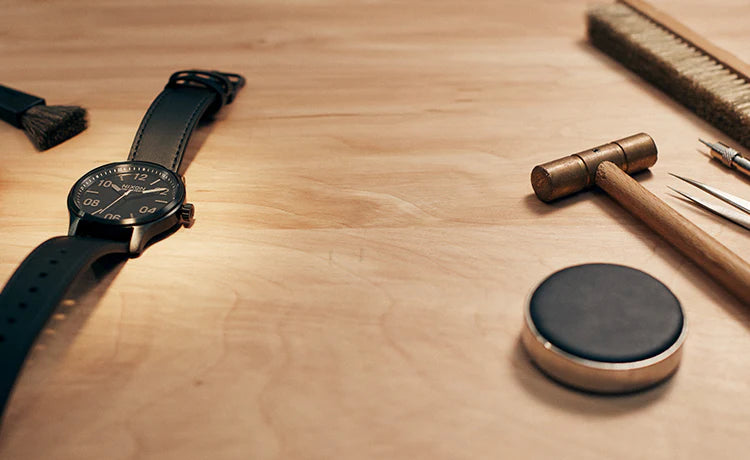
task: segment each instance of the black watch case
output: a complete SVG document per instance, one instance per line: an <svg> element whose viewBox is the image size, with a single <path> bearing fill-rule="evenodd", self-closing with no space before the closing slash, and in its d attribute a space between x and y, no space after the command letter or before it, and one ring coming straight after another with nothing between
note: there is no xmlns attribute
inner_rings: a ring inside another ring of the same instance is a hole
<svg viewBox="0 0 750 460"><path fill-rule="evenodd" d="M128 242L128 250L131 257L138 257L148 244L176 231L180 226L190 227L194 221L194 206L185 202L186 196L184 179L165 167L156 163L140 161L123 161L100 166L83 175L73 186L69 192L67 202L70 215L69 236L85 236L110 239Z"/></svg>

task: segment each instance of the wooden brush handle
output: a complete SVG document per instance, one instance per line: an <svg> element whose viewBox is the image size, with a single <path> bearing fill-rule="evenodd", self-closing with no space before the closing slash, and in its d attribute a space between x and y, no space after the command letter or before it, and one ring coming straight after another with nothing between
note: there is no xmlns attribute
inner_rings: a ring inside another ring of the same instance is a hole
<svg viewBox="0 0 750 460"><path fill-rule="evenodd" d="M595 181L598 186L630 212L650 227L746 304L750 306L750 265L737 255L688 220L642 186L636 181L611 162L603 162L597 169Z"/></svg>

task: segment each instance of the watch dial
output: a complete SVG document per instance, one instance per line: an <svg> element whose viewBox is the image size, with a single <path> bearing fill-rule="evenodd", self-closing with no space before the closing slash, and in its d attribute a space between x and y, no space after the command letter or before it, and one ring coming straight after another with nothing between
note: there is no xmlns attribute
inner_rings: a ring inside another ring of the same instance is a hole
<svg viewBox="0 0 750 460"><path fill-rule="evenodd" d="M129 162L114 163L97 168L87 174L74 185L69 198L69 205L74 213L84 218L104 221L111 224L129 225L145 223L162 217L180 205L184 199L184 188L180 179L171 171L155 163L129 161Z"/></svg>

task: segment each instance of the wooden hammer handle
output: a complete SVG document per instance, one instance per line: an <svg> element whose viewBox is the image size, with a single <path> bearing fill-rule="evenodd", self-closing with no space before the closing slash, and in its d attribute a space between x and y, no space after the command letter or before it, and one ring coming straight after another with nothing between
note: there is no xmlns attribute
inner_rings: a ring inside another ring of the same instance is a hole
<svg viewBox="0 0 750 460"><path fill-rule="evenodd" d="M609 195L694 262L745 304L750 306L750 265L722 244L692 223L642 186L613 163L605 161L598 166L595 180L596 184Z"/></svg>

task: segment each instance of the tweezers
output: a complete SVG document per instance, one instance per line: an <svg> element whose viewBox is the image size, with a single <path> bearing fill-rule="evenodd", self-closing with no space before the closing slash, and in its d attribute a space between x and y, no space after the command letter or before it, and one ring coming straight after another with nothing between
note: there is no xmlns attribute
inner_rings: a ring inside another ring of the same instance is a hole
<svg viewBox="0 0 750 460"><path fill-rule="evenodd" d="M731 221L749 230L750 230L750 201L745 200L736 196L720 190L716 188L688 178L682 177L671 173L669 174L696 187L742 211L742 212L727 207L712 203L688 194L671 187L669 188L695 204L713 213Z"/></svg>

